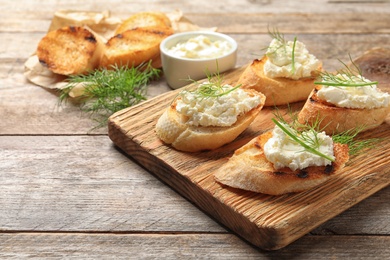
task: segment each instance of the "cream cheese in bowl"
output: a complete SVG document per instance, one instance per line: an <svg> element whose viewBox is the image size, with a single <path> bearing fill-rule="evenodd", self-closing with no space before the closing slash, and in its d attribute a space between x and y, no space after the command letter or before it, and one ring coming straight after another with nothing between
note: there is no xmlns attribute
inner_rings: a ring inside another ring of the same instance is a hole
<svg viewBox="0 0 390 260"><path fill-rule="evenodd" d="M231 44L225 40L212 40L206 35L202 34L194 37L182 42L177 43L176 45L167 50L172 55L177 57L193 59L208 59L221 57L229 53L232 48Z"/></svg>
<svg viewBox="0 0 390 260"><path fill-rule="evenodd" d="M234 39L222 33L207 31L194 31L190 32L186 32L173 34L162 41L160 45L162 66L167 83L171 88L176 89L191 83L191 80L198 80L206 78L208 74L220 73L224 72L235 67L237 56L237 44Z"/></svg>

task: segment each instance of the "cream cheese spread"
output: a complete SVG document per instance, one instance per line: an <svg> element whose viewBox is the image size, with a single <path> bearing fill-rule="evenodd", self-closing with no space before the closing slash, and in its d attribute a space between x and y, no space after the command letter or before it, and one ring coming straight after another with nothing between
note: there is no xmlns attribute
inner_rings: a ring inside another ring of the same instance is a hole
<svg viewBox="0 0 390 260"><path fill-rule="evenodd" d="M230 43L224 40L217 40L213 41L208 37L204 35L200 35L193 38L191 38L184 42L180 42L168 50L169 53L174 56L179 57L193 59L204 59L217 58L223 56L227 54L231 51L232 47Z"/></svg>
<svg viewBox="0 0 390 260"><path fill-rule="evenodd" d="M216 97L202 97L195 93L186 90L177 101L176 108L177 112L189 118L186 124L197 126L231 126L237 121L237 117L246 113L256 107L261 103L261 98L257 95L251 95L242 89L238 88L230 92ZM222 91L226 92L233 88L231 85L224 85Z"/></svg>
<svg viewBox="0 0 390 260"><path fill-rule="evenodd" d="M310 77L312 72L316 70L320 67L321 63L314 55L310 54L305 45L301 41L296 41L295 48L293 46L295 42L289 41L285 44L276 39L273 39L270 44L266 52L267 60L264 66L264 73L267 77L272 78L281 77L295 79L295 80L306 77ZM294 51L294 64L293 66L292 59L293 47Z"/></svg>
<svg viewBox="0 0 390 260"><path fill-rule="evenodd" d="M333 104L336 106L346 108L371 109L389 106L390 102L390 96L388 93L380 91L375 84L374 85L366 86L347 87L343 86L324 86L317 92L317 96L321 99ZM365 83L370 81L361 76L355 76L352 78L355 83ZM338 74L337 77L348 77L342 74Z"/></svg>
<svg viewBox="0 0 390 260"><path fill-rule="evenodd" d="M312 166L325 166L331 164L331 161L305 150L301 145L296 142L287 135L277 126L275 126L272 137L264 144L264 153L268 161L272 162L276 170L287 167L294 171L299 169L303 169ZM334 158L333 149L333 141L331 137L325 134L325 132L316 133L314 137L314 133L309 131L302 134L307 134L309 138L316 138L320 145L317 150L331 158Z"/></svg>

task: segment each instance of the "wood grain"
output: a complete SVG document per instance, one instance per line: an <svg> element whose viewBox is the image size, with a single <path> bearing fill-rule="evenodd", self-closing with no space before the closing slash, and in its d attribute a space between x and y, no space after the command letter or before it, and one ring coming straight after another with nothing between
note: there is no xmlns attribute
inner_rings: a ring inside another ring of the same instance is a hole
<svg viewBox="0 0 390 260"><path fill-rule="evenodd" d="M0 136L0 231L5 232L103 232L107 231L116 233L133 231L134 232L224 232L225 230L202 212L147 172L139 165L117 150L106 135L74 135L72 136L53 136L49 138L45 136ZM166 213L161 216L161 210ZM2 247L0 242L0 252Z"/></svg>

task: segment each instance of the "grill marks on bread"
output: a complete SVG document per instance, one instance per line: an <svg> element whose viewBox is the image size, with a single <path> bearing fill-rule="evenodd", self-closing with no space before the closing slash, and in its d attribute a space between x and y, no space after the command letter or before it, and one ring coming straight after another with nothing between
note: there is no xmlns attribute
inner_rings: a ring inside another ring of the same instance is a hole
<svg viewBox="0 0 390 260"><path fill-rule="evenodd" d="M42 38L38 45L37 54L40 63L55 73L65 75L83 74L98 67L100 59L101 51L103 44L92 32L82 27L72 26L68 26L49 32L46 36Z"/></svg>
<svg viewBox="0 0 390 260"><path fill-rule="evenodd" d="M121 66L125 65L130 66L137 66L146 61L152 60L152 67L161 67L160 52L159 48L161 41L173 33L172 28L135 28L123 32L109 39L106 44L104 52L101 59L101 67L108 68L116 65Z"/></svg>
<svg viewBox="0 0 390 260"><path fill-rule="evenodd" d="M160 53L159 46L162 40L168 36L174 33L169 19L165 14L158 12L141 12L131 16L121 24L117 28L114 36L105 43L101 40L100 36L95 34L86 28L79 26L68 26L50 32L38 42L37 55L41 64L53 72L58 74L67 75L86 74L91 71L100 68L105 68L109 69L115 66L137 66L152 59L152 66L156 68L161 67Z"/></svg>

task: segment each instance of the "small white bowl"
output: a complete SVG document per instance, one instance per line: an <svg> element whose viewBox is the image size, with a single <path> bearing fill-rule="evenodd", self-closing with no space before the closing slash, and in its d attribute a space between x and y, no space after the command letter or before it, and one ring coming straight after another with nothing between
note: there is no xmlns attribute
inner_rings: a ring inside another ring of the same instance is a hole
<svg viewBox="0 0 390 260"><path fill-rule="evenodd" d="M221 73L233 68L236 66L237 54L237 42L232 38L224 34L210 31L194 31L190 32L176 33L166 38L161 42L160 46L162 66L165 77L168 84L172 89L176 89L191 83L189 79L194 80L198 80L206 78L208 74L213 74L217 72ZM168 51L179 43L184 42L199 35L203 35L207 37L212 41L226 41L230 44L231 48L225 55L214 58L186 58L175 56Z"/></svg>

